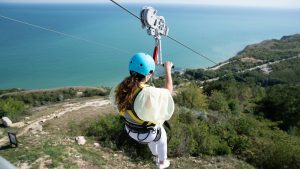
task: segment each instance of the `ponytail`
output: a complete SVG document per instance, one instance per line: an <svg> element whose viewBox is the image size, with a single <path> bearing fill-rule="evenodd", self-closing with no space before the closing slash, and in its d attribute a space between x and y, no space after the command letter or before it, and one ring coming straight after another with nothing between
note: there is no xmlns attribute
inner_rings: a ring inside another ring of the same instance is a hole
<svg viewBox="0 0 300 169"><path fill-rule="evenodd" d="M133 92L139 87L139 83L146 77L138 73L130 71L131 76L125 78L118 87L116 91L116 102L118 106L119 111L123 111L131 108L133 104Z"/></svg>

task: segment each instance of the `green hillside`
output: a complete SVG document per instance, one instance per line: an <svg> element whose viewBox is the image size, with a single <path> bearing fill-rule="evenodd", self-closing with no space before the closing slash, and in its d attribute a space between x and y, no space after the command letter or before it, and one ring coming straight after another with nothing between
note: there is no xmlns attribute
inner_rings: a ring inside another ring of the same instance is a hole
<svg viewBox="0 0 300 169"><path fill-rule="evenodd" d="M282 37L280 40L272 39L274 40L267 40L260 43L247 46L244 50L240 51L236 56L223 63L224 65L217 69L213 69L219 66L217 65L208 69L194 69L186 71L185 76L190 79L203 80L207 80L212 78L226 76L239 72L244 71L251 68L265 64L271 63L276 61L287 60L297 57L300 57L300 34L294 34L296 35ZM222 63L218 64L222 66Z"/></svg>
<svg viewBox="0 0 300 169"><path fill-rule="evenodd" d="M278 169L287 168L296 169L300 168L300 34L286 36L278 40L270 40L248 46L228 61L209 69L186 70L183 74L175 73L173 76L176 87L174 97L176 108L173 116L169 122L172 128L169 132L168 154L171 160L171 168L255 168ZM26 133L20 136L21 147L15 148L1 148L0 155L12 162L19 167L26 162L33 168L38 168L42 165L48 168L154 168L147 145L140 145L124 135L123 122L118 116L116 110L110 105L95 108L87 106L81 109L70 109L70 113L56 120L44 123L45 131L49 134L42 134L38 136ZM17 122L23 122L26 115L32 118L46 117L59 110L65 112L69 105L78 106L92 105L84 102L105 102L108 93L107 89L79 89L70 88L62 90L38 91L3 90L0 102L0 116L10 116ZM87 146L78 146L70 140L79 135L84 135L88 141ZM153 80L156 87L162 86L163 78ZM100 148L93 149L93 142L100 142ZM13 128L20 133L25 128ZM32 151L29 151L28 146L32 147ZM1 128L2 133L5 129Z"/></svg>
<svg viewBox="0 0 300 169"><path fill-rule="evenodd" d="M176 129L173 134L176 139L170 141L171 152L173 156L188 154L194 156L205 155L232 155L249 163L258 168L300 168L300 143L300 57L300 34L291 36L286 36L278 40L270 40L262 42L258 44L248 46L231 59L224 65L215 70L211 69L206 69L188 70L182 75L177 74L174 81L178 85L177 90L177 94L174 98L177 105L177 111L171 122ZM161 84L162 79L158 79L157 85Z"/></svg>

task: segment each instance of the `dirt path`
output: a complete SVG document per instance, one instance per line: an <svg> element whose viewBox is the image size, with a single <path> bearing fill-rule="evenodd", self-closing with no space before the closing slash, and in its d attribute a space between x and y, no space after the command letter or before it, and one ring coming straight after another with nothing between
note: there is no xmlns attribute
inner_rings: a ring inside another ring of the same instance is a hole
<svg viewBox="0 0 300 169"><path fill-rule="evenodd" d="M208 70L217 70L223 66L226 65L230 63L230 61L226 61L226 62L219 64L221 65L216 65L212 67L207 69Z"/></svg>
<svg viewBox="0 0 300 169"><path fill-rule="evenodd" d="M296 56L280 60L279 60L272 62L265 63L251 68L239 71L236 73L243 73L248 71L257 70L255 69L260 69L267 74L268 74L272 71L270 67L270 65L276 64L281 62L284 61L290 60L293 59L300 58L300 55ZM216 81L220 79L221 77L214 77L216 78L212 78L204 81L199 81L202 83ZM231 62L226 62L218 66L214 67L213 67L207 70L216 70L225 65ZM223 77L225 76L221 76Z"/></svg>
<svg viewBox="0 0 300 169"><path fill-rule="evenodd" d="M110 102L109 100L97 99L92 99L94 100L89 100L82 103L66 103L62 105L63 108L57 110L52 113L38 118L31 121L27 121L26 124L23 122L18 123L12 126L18 126L19 123L21 127L21 128L18 132L17 137L19 137L23 135L33 128L34 128L34 126L41 124L39 123L44 123L51 120L60 118L62 116L68 113L74 112L88 107L92 107L99 108L104 106L110 104ZM9 141L7 137L3 137L5 138L0 139L0 146L1 146L8 143Z"/></svg>

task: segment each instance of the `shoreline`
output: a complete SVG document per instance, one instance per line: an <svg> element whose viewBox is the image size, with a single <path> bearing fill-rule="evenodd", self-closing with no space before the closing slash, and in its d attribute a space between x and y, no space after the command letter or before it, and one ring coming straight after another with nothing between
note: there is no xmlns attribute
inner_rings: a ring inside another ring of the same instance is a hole
<svg viewBox="0 0 300 169"><path fill-rule="evenodd" d="M2 94L0 94L0 99L4 96L9 96L17 94L23 94L34 93L49 92L62 91L70 89L74 89L75 91L80 92L87 90L87 89L92 90L107 90L105 89L109 87L103 87L85 86L66 86L62 87L53 88L37 89L31 89L13 88L10 89L16 89L20 91L18 91L10 92ZM11 90L9 89L0 89L1 90Z"/></svg>
<svg viewBox="0 0 300 169"><path fill-rule="evenodd" d="M172 72L178 72L179 74L183 74L187 69L192 70L202 69L206 71L215 71L228 64L232 62L232 60L233 60L240 56L241 53L249 48L251 48L257 46L262 45L267 42L275 40L276 41L284 39L292 36L299 35L299 33L295 33L297 34L287 35L281 36L281 38L268 39L260 41L260 42L246 45L243 49L238 51L233 57L231 57L224 61L220 62L217 64L213 66L205 68L185 68L175 67L174 71ZM52 91L68 89L73 88L79 90L88 89L92 89L109 88L113 87L117 82L114 83L109 85L100 85L102 84L96 85L70 85L62 86L48 87L42 88L44 87L36 88L30 88L14 87L10 87L4 88L6 87L0 87L0 90L4 91L5 90L9 90L13 89L29 91L33 92L46 91ZM157 76L160 77L164 74L162 73L162 75ZM247 58L250 59L252 58Z"/></svg>

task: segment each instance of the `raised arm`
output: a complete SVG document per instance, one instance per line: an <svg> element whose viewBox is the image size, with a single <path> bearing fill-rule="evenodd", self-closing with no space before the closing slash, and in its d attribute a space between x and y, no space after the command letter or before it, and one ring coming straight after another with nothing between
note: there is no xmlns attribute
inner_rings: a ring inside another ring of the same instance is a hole
<svg viewBox="0 0 300 169"><path fill-rule="evenodd" d="M171 74L171 70L173 65L173 63L169 61L167 61L167 63L166 61L164 65L165 67L165 73L166 71L165 80L165 88L169 90L171 94L173 91L173 83Z"/></svg>

